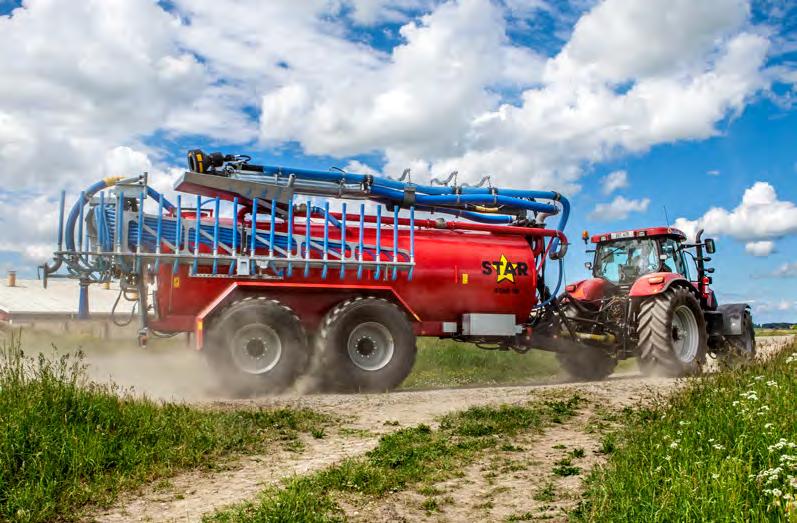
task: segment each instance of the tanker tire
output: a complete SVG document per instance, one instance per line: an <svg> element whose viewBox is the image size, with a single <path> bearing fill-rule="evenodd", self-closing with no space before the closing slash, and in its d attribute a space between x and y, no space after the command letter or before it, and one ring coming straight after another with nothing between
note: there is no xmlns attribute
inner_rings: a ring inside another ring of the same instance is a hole
<svg viewBox="0 0 797 523"><path fill-rule="evenodd" d="M557 353L556 356L561 367L567 375L574 379L584 381L598 381L606 379L614 370L617 364L617 361L600 348L584 345L583 349L577 353Z"/></svg>
<svg viewBox="0 0 797 523"><path fill-rule="evenodd" d="M403 311L389 301L374 297L358 297L338 304L323 319L316 338L316 349L322 363L324 389L339 392L383 392L397 387L409 374L414 364L416 353L416 340L412 328Z"/></svg>
<svg viewBox="0 0 797 523"><path fill-rule="evenodd" d="M638 319L638 329L639 369L646 374L659 374L671 377L680 377L700 374L706 358L707 348L707 336L705 320L697 298L685 287L672 287L666 291L645 299L641 304Z"/></svg>
<svg viewBox="0 0 797 523"><path fill-rule="evenodd" d="M742 335L725 336L719 353L717 354L720 364L727 368L736 368L751 362L755 359L756 353L756 346L755 333L751 316L749 312L745 310L742 322Z"/></svg>
<svg viewBox="0 0 797 523"><path fill-rule="evenodd" d="M291 385L307 368L309 361L309 351L305 331L299 319L293 310L275 300L262 297L248 297L228 305L212 322L208 330L208 340L204 351L208 362L226 391L238 397L245 397L282 392Z"/></svg>

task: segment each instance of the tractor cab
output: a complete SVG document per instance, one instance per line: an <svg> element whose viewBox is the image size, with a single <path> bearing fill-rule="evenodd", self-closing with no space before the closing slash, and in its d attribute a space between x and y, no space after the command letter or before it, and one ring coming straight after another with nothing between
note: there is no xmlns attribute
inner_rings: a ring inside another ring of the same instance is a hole
<svg viewBox="0 0 797 523"><path fill-rule="evenodd" d="M704 256L704 252L710 254L715 251L714 241L710 239L703 240L697 239L695 243L687 243L686 235L678 229L670 227L651 227L646 228L599 234L591 236L585 231L582 237L586 243L590 242L595 245L593 261L585 264L592 273L593 278L577 282L567 286L568 293L574 298L582 302L594 302L619 294L637 297L656 294L666 289L674 279L689 282L701 298L704 307L711 309L717 307L713 292L709 287L713 270L704 266L711 258Z"/></svg>
<svg viewBox="0 0 797 523"><path fill-rule="evenodd" d="M689 270L681 246L686 239L684 233L676 229L660 227L595 235L590 240L596 245L594 261L591 266L594 277L603 279L619 287L631 287L641 276L661 272L679 274L690 280Z"/></svg>

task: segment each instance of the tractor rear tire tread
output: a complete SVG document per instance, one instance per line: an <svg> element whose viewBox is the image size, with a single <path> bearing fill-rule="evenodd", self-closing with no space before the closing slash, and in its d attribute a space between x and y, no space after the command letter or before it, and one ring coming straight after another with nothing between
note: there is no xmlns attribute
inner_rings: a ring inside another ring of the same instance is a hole
<svg viewBox="0 0 797 523"><path fill-rule="evenodd" d="M638 317L638 341L640 368L646 374L659 371L670 377L680 377L699 374L705 361L707 348L707 335L704 316L697 298L685 287L672 287L666 291L642 301ZM698 351L692 363L681 362L673 352L672 341L672 316L676 306L687 305L692 311L697 322L698 338Z"/></svg>

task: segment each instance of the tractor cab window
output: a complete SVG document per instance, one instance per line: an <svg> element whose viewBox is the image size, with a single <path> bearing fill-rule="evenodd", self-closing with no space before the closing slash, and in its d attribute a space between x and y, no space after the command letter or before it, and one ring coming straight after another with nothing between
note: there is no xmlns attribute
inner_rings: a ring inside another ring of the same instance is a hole
<svg viewBox="0 0 797 523"><path fill-rule="evenodd" d="M594 267L594 275L619 285L631 284L639 277L645 274L659 271L660 265L659 253L655 242L650 239L623 239L600 244L597 249Z"/></svg>
<svg viewBox="0 0 797 523"><path fill-rule="evenodd" d="M668 238L661 241L661 247L662 269L664 271L680 274L689 279L689 272L683 258L683 254L678 248L678 244L675 240Z"/></svg>

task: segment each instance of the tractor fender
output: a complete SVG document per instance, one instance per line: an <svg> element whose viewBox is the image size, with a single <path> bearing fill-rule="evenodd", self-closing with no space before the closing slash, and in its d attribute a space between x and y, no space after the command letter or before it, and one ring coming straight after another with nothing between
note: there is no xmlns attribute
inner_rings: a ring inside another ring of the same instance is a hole
<svg viewBox="0 0 797 523"><path fill-rule="evenodd" d="M694 287L680 274L669 272L655 272L643 276L637 279L630 289L629 294L630 297L645 297L659 294L667 290L674 285L682 285L694 292Z"/></svg>
<svg viewBox="0 0 797 523"><path fill-rule="evenodd" d="M725 304L718 307L717 312L722 314L722 335L740 335L742 334L744 314L750 311L750 305L743 303L736 303L732 304Z"/></svg>

